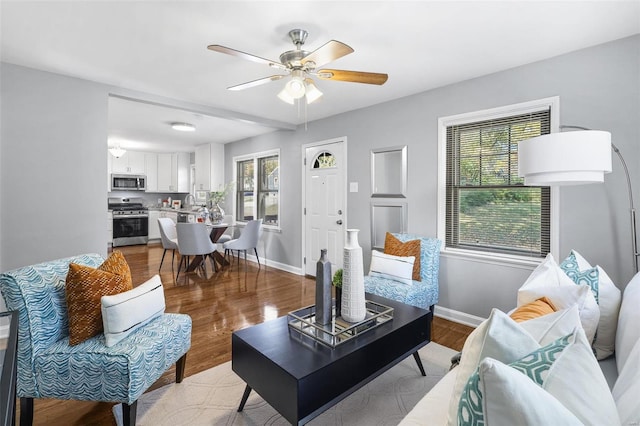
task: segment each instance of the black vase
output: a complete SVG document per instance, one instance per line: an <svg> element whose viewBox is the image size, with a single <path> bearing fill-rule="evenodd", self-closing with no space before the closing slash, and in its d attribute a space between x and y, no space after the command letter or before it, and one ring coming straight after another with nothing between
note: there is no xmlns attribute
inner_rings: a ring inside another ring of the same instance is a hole
<svg viewBox="0 0 640 426"><path fill-rule="evenodd" d="M342 295L342 288L338 287L335 287L335 315L336 317L341 316Z"/></svg>

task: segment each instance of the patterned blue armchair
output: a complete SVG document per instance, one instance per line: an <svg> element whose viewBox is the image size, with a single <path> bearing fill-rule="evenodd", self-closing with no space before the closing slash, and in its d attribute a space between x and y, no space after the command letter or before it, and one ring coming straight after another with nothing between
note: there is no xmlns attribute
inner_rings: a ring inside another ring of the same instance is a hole
<svg viewBox="0 0 640 426"><path fill-rule="evenodd" d="M421 267L420 271L421 281L412 280L412 284L409 285L383 277L373 276L368 275L364 277L365 291L373 294L404 303L433 311L433 306L438 302L439 290L438 278L441 240L434 238L427 238L416 235L395 233L393 235L399 240L403 242L420 239L420 263Z"/></svg>
<svg viewBox="0 0 640 426"><path fill-rule="evenodd" d="M0 275L0 288L8 310L19 312L17 394L21 401L21 425L31 424L33 417L33 398L46 398L114 402L122 403L124 424L135 425L137 400L172 364L176 363L176 382L182 382L187 353L191 343L191 317L183 314L163 314L142 326L120 342L110 347L106 347L103 333L77 345L69 346L67 309L65 295L65 280L70 262L95 267L101 265L104 259L98 254L86 254L20 268Z"/></svg>

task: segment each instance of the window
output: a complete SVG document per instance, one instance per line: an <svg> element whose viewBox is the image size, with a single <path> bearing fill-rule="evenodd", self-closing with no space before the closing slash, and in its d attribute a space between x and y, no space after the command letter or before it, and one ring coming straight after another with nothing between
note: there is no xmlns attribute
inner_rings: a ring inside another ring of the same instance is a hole
<svg viewBox="0 0 640 426"><path fill-rule="evenodd" d="M445 241L445 247L475 252L543 258L550 252L554 242L552 238L551 190L547 187L528 187L523 185L523 178L518 177L517 152L519 142L551 131L552 106L546 102L545 105L527 109L525 113L518 110L517 106L501 113L469 115L461 119L441 120L441 131L444 136L444 201L444 235L439 236Z"/></svg>
<svg viewBox="0 0 640 426"><path fill-rule="evenodd" d="M236 220L242 222L262 218L264 226L279 226L279 151L270 152L235 158L236 169L237 173Z"/></svg>

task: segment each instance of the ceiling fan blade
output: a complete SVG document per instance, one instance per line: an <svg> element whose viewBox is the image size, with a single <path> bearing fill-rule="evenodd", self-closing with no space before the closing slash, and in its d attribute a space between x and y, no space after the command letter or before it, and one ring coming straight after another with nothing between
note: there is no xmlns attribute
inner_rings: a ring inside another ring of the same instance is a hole
<svg viewBox="0 0 640 426"><path fill-rule="evenodd" d="M268 83L272 81L277 81L287 76L285 75L273 75L268 77L267 77L240 84L234 86L228 87L228 90L239 91L237 90L242 90L254 87Z"/></svg>
<svg viewBox="0 0 640 426"><path fill-rule="evenodd" d="M381 85L385 83L388 78L388 74L354 71L327 69L318 70L316 74L320 79L342 81Z"/></svg>
<svg viewBox="0 0 640 426"><path fill-rule="evenodd" d="M311 61L315 63L315 67L319 67L354 52L354 50L349 46L341 42L335 40L331 40L301 59L301 63L304 64Z"/></svg>
<svg viewBox="0 0 640 426"><path fill-rule="evenodd" d="M288 69L285 65L276 61L270 60L227 47L219 45L209 45L207 48L212 51L214 51L234 56L254 62L258 63L265 64L272 67L282 69Z"/></svg>

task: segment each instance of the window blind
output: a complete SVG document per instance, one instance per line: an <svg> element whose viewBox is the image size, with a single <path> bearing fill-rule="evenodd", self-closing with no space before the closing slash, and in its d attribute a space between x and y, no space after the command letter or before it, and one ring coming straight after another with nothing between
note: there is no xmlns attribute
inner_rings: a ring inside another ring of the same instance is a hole
<svg viewBox="0 0 640 426"><path fill-rule="evenodd" d="M518 142L550 132L550 108L536 112L481 121L447 126L446 145L447 156L446 173L446 246L481 251L497 252L538 257L544 257L550 250L550 189L546 187L524 187L522 178L518 177Z"/></svg>

